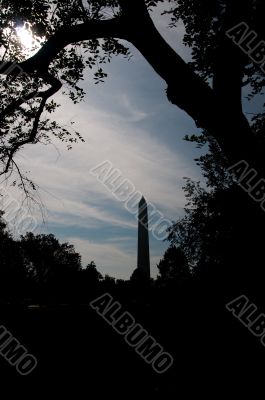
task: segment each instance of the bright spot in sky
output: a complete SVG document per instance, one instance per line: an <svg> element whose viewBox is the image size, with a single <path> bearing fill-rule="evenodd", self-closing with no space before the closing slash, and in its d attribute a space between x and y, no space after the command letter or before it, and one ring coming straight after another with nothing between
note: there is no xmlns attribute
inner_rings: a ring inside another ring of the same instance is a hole
<svg viewBox="0 0 265 400"><path fill-rule="evenodd" d="M29 50L33 48L34 44L34 39L31 30L30 30L25 27L19 27L15 29L17 33L22 45L27 49Z"/></svg>
<svg viewBox="0 0 265 400"><path fill-rule="evenodd" d="M32 56L33 55L38 51L41 46L41 45L45 40L45 38L42 38L34 36L33 34L29 23L25 23L24 26L20 26L16 28L16 31L19 39L22 45L25 49L25 54L26 52L28 56Z"/></svg>

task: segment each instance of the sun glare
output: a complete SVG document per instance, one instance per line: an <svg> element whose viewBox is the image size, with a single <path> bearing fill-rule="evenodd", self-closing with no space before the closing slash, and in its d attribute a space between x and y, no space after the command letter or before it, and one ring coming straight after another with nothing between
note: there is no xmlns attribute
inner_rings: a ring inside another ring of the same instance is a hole
<svg viewBox="0 0 265 400"><path fill-rule="evenodd" d="M28 55L32 56L33 55L38 51L45 39L46 38L42 38L34 36L31 29L30 24L26 23L25 22L24 26L20 26L16 28L16 32L19 39L27 54Z"/></svg>
<svg viewBox="0 0 265 400"><path fill-rule="evenodd" d="M24 27L19 27L15 29L17 33L22 45L27 49L29 50L33 48L34 40L31 31Z"/></svg>

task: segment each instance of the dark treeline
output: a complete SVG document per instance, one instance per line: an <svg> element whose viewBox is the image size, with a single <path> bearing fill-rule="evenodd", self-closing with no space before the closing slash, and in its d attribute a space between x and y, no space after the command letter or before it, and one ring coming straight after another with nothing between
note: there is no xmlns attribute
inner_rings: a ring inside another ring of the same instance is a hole
<svg viewBox="0 0 265 400"><path fill-rule="evenodd" d="M48 383L46 388L56 387L68 394L68 387L73 389L75 398L85 390L89 375L89 390L99 394L114 393L124 393L129 388L131 394L162 395L175 395L184 390L187 397L204 393L208 396L225 382L225 387L238 392L238 382L262 382L260 366L264 353L263 344L226 310L226 304L241 295L245 295L257 306L260 313L264 312L264 280L262 219L259 226L257 216L260 212L255 201L238 185L227 171L228 164L219 147L214 140L209 143L209 151L197 160L204 174L206 185L187 179L185 189L187 201L184 217L173 223L168 233L169 247L157 266L158 277L145 281L136 269L127 281L108 276L102 277L94 261L82 268L81 257L71 244L59 242L54 235L41 235L29 233L16 240L9 234L2 215L0 222L0 302L1 322L28 346L40 362L40 366L30 377L31 387L42 384L44 376ZM91 309L89 302L106 293L110 293L115 301L120 303L123 311L129 311L138 323L174 357L174 364L165 374L157 375L124 341L106 322ZM202 136L185 138L202 146L207 143L206 138ZM8 369L7 376L13 379L12 370ZM36 310L31 305L39 305Z"/></svg>
<svg viewBox="0 0 265 400"><path fill-rule="evenodd" d="M239 290L247 292L262 299L264 276L262 265L263 251L262 219L258 222L259 208L254 200L249 196L245 192L228 172L229 165L215 140L210 141L203 135L185 138L201 147L208 144L208 152L196 160L203 172L206 186L186 178L185 192L187 200L184 217L173 223L168 232L169 247L157 266L158 270L157 278L145 283L136 269L128 281L100 275L93 261L84 268L81 262L81 255L76 252L73 245L59 242L54 235L28 233L16 240L9 234L2 214L0 220L0 244L1 248L0 269L0 299L2 304L23 304L36 303L40 304L75 303L86 303L96 292L109 291L130 294L135 290L135 295L141 292L141 286L154 291L172 293L181 291L185 287L210 287L228 297Z"/></svg>
<svg viewBox="0 0 265 400"><path fill-rule="evenodd" d="M81 255L76 252L73 245L66 243L62 243L52 234L35 234L30 232L16 240L9 234L4 219L4 214L2 212L0 222L0 244L1 248L0 269L0 300L2 305L7 304L11 305L52 304L71 303L75 304L87 302L97 293L104 291L127 292L137 287L144 287L157 288L172 284L187 279L191 276L187 260L183 252L172 245L158 265L159 273L157 279L147 282L138 275L136 270L129 281L124 281L107 275L103 277L97 269L96 264L92 260L86 267L82 267Z"/></svg>
<svg viewBox="0 0 265 400"><path fill-rule="evenodd" d="M60 91L76 104L86 97L85 89L91 80L102 84L109 70L104 66L116 55L131 59L131 44L137 49L162 80L162 86L168 100L187 114L202 131L202 135L185 138L200 147L207 146L207 152L196 161L202 169L205 180L204 184L187 179L184 188L187 200L184 217L172 224L168 234L168 249L159 263L157 278L146 281L135 271L127 282L100 274L94 262L83 268L80 256L71 244L59 242L55 236L29 233L18 239L11 237L1 215L0 222L0 321L38 360L38 367L23 381L15 369L0 356L1 394L3 398L21 398L23 385L27 396L68 398L142 398L177 399L229 397L239 399L251 389L251 398L255 397L255 390L264 392L264 347L259 339L261 333L251 334L246 314L243 324L226 309L226 304L242 294L249 299L251 309L265 314L264 234L265 214L259 205L265 195L264 177L265 136L264 89L264 0L246 0L239 2L228 0L89 0L85 1L31 0L2 0L0 4L1 83L0 173L4 180L15 173L13 184L23 189L26 196L37 188L16 162L18 152L28 145L53 143L53 139L60 140L70 149L74 143L84 141L81 133L66 125L61 125L53 114L59 105L54 95ZM89 306L89 302L108 291L174 358L174 364L165 374L159 375ZM27 56L16 29L24 25L29 27L35 38L46 38L34 56ZM230 165L246 160L252 175L246 174L245 190L228 174ZM167 38L159 33L167 26L176 30L176 48L186 45L187 52L176 52L168 45ZM169 17L168 22L159 23L160 13ZM147 100L152 94L143 88L142 94ZM12 388L18 388L19 396L11 396ZM7 397L2 387L6 382L8 387ZM128 77L130 91L132 76ZM186 53L187 62L181 57Z"/></svg>

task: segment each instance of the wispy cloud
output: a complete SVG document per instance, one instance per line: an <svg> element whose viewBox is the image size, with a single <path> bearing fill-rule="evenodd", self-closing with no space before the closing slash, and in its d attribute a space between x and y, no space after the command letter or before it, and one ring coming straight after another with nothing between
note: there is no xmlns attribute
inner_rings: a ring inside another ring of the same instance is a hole
<svg viewBox="0 0 265 400"><path fill-rule="evenodd" d="M81 253L86 264L92 261L95 261L98 269L103 275L108 274L111 276L117 277L123 279L129 279L136 266L136 260L135 256L136 248L131 251L124 251L121 246L109 244L96 243L92 241L84 240L74 237L68 237L67 240L75 245L76 250ZM159 261L159 257L153 256L151 259L151 273L154 278L157 274L156 266Z"/></svg>
<svg viewBox="0 0 265 400"><path fill-rule="evenodd" d="M192 163L195 153L189 144L185 144L181 139L185 133L196 133L195 126L186 115L168 102L164 91L165 85L143 58L134 50L136 57L130 62L117 58L108 66L109 78L104 85L91 85L86 78L83 85L87 92L86 101L76 106L59 94L56 98L62 105L55 115L58 122L68 126L72 120L77 121L76 128L87 142L75 145L72 151L67 151L64 145L55 140L55 146L43 146L39 145L27 146L18 161L21 167L30 172L30 177L40 185L42 198L48 211L47 223L44 229L40 224L40 231L46 231L50 229L62 239L72 241L87 262L95 259L103 272L127 278L136 264L137 221L89 172L90 169L106 160L110 160L115 168L120 170L123 177L130 180L138 190L168 218L172 220L178 218L186 201L182 189L184 175L196 179L200 177L199 172ZM154 274L155 267L167 245L163 243L151 243L152 270ZM165 22L160 18L157 23L161 32L165 31ZM172 40L170 33L167 39ZM94 237L94 242L88 240Z"/></svg>

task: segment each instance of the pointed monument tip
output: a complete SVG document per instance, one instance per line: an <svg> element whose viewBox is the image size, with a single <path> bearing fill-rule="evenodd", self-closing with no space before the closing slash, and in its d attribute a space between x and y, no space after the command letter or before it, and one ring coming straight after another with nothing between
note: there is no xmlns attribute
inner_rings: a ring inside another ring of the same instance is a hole
<svg viewBox="0 0 265 400"><path fill-rule="evenodd" d="M139 204L146 203L145 197L143 195L139 203Z"/></svg>

